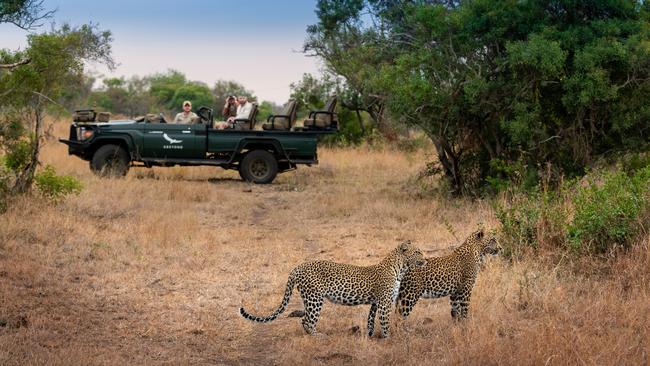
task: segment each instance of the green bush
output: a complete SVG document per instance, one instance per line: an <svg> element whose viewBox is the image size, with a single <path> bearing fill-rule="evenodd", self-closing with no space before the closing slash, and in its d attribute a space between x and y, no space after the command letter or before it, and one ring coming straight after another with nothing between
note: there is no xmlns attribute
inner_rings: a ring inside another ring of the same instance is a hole
<svg viewBox="0 0 650 366"><path fill-rule="evenodd" d="M568 229L568 240L573 248L583 250L602 253L615 246L628 246L637 235L641 227L643 218L647 215L650 204L648 193L650 186L650 165L635 174L631 177L622 171L606 174L600 178L600 182L593 180L589 182L587 186L578 188L573 199L575 210L574 218Z"/></svg>
<svg viewBox="0 0 650 366"><path fill-rule="evenodd" d="M57 176L53 167L47 166L44 170L36 174L35 179L35 185L41 195L46 198L57 201L70 194L77 194L81 191L82 187L81 183L73 177L69 176Z"/></svg>
<svg viewBox="0 0 650 366"><path fill-rule="evenodd" d="M632 175L628 175L624 169L602 174L590 173L590 181L586 183L575 180L565 182L559 189L529 192L520 190L496 202L496 215L501 224L501 240L505 256L518 256L527 249L537 250L542 247L553 250L569 250L579 254L593 254L604 253L616 247L628 247L644 234L644 224L650 220L650 166L634 170Z"/></svg>
<svg viewBox="0 0 650 366"><path fill-rule="evenodd" d="M535 249L542 247L562 247L564 241L568 212L565 202L565 191L562 189L540 192L536 190L530 192L526 191L518 192L502 202L496 204L496 215L501 224L501 241L505 256L519 256L526 248Z"/></svg>

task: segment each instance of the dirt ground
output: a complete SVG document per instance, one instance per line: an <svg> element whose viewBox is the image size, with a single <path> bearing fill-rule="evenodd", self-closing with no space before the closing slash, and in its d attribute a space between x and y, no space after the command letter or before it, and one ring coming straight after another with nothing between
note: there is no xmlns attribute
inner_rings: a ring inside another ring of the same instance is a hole
<svg viewBox="0 0 650 366"><path fill-rule="evenodd" d="M451 320L448 299L422 300L406 322L393 316L392 337L386 340L365 336L368 306L346 307L326 303L315 336L305 335L299 320L285 315L303 307L296 290L286 313L273 323L257 324L246 321L237 313L240 305L255 314L269 314L280 304L289 270L305 260L326 259L360 265L375 264L404 239L412 239L429 257L446 254L481 223L490 229L498 226L489 202L452 200L416 195L412 178L431 156L431 152L405 153L364 148L319 151L321 164L280 175L273 184L260 186L243 183L236 173L214 168L133 168L125 179L104 180L93 177L86 162L68 155L65 146L49 138L41 158L60 172L78 177L85 187L81 193L55 205L32 198L20 198L0 219L0 365L50 364L54 365L89 364L329 364L585 364L592 365L621 364L648 365L650 346L650 239L610 263L608 270L581 274L531 258L513 262L491 257L478 277L467 321L457 325ZM56 124L53 136L66 136L66 124Z"/></svg>

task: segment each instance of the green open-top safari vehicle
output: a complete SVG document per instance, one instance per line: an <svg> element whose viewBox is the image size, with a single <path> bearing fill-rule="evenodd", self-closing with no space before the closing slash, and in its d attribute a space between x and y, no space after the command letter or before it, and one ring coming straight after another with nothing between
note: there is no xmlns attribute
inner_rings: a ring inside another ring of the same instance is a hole
<svg viewBox="0 0 650 366"><path fill-rule="evenodd" d="M237 169L244 180L256 183L271 183L278 173L294 169L300 164L312 165L318 163L317 150L317 140L319 135L335 132L339 126L335 111L336 98L332 97L323 110L311 112L299 127L295 123L296 101L289 101L280 115L270 116L265 123L256 123L257 106L253 106L249 118L236 120L231 129L216 130L211 108L201 107L196 114L200 117L192 124L177 124L167 123L162 115L154 115L132 120L109 120L109 115L91 110L82 110L75 112L74 121L71 125L69 138L58 140L69 146L69 153L88 161L92 171L103 176L122 176L126 174L130 166L188 166L197 165L217 166L227 169Z"/></svg>

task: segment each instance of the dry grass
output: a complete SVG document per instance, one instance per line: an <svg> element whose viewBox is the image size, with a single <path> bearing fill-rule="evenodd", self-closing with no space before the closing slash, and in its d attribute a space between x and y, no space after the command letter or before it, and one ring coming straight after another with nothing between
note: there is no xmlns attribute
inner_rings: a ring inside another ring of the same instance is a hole
<svg viewBox="0 0 650 366"><path fill-rule="evenodd" d="M612 261L602 274L582 275L530 259L510 264L498 258L491 259L478 278L468 320L463 324L452 323L447 300L423 300L406 322L394 320L392 338L384 340L364 336L368 306L346 307L326 304L318 328L320 336L307 336L296 318L281 317L271 324L253 324L239 317L237 310L242 304L255 313L269 313L279 304L288 272L300 262L312 259L327 259L363 265L377 262L402 239L412 239L429 255L440 255L483 222L488 228L497 225L488 203L415 198L405 190L406 181L424 164L425 156L361 149L320 151L321 165L281 175L272 186L248 186L234 173L211 168L133 169L125 180L100 180L91 175L85 162L67 155L64 145L49 141L41 158L60 172L77 176L86 187L81 194L54 206L33 199L18 200L0 220L0 364L274 364L596 364L647 364L650 347L650 242L646 240L628 254ZM301 308L299 294L295 292L287 312ZM56 124L55 135L66 136L66 124Z"/></svg>

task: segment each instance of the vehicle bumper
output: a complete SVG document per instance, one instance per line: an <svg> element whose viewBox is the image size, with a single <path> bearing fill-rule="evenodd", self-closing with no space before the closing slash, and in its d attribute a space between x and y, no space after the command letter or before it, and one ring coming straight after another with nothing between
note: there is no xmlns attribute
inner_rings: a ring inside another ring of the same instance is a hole
<svg viewBox="0 0 650 366"><path fill-rule="evenodd" d="M59 143L60 142L67 145L68 147L68 154L77 156L81 158L85 158L85 153L87 149L88 145L87 143L78 141L62 139L59 139Z"/></svg>

